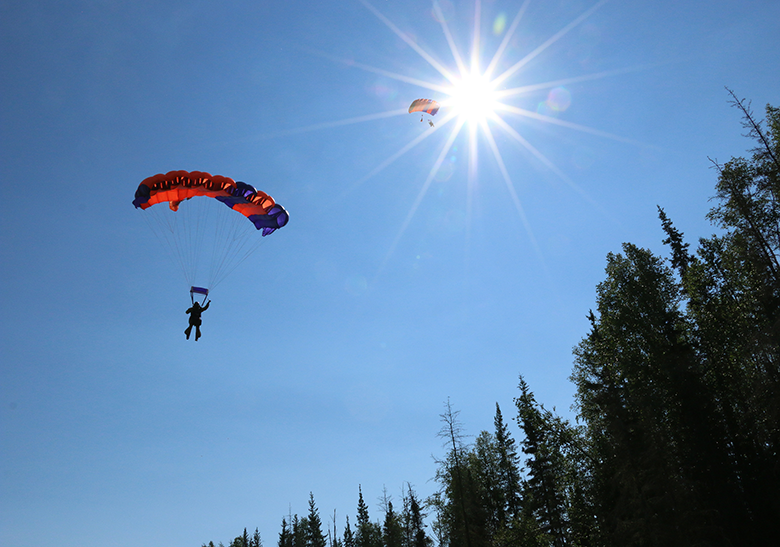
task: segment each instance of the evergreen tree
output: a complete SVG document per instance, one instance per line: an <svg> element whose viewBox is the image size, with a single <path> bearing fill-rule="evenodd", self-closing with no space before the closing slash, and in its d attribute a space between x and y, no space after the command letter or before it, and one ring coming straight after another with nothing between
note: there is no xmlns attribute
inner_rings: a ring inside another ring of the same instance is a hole
<svg viewBox="0 0 780 547"><path fill-rule="evenodd" d="M307 547L307 541L309 534L309 525L307 517L299 518L296 513L292 518L292 541L293 547Z"/></svg>
<svg viewBox="0 0 780 547"><path fill-rule="evenodd" d="M493 538L506 524L506 495L501 483L501 457L495 437L487 431L482 431L477 437L472 450L468 452L468 468L475 481L474 487L475 501L481 506L475 516L479 516L479 520L474 524L483 530L483 535L487 538Z"/></svg>
<svg viewBox="0 0 780 547"><path fill-rule="evenodd" d="M359 485L359 493L357 527L355 538L355 543L356 547L382 547L382 535L381 528L378 524L370 522L368 508L363 498L361 488Z"/></svg>
<svg viewBox="0 0 780 547"><path fill-rule="evenodd" d="M572 434L565 422L538 406L524 379L520 377L519 387L521 394L515 400L518 411L517 421L525 436L522 446L523 452L529 456L526 462L528 477L525 487L525 502L528 506L528 510L554 547L561 547L571 543L571 525L569 513L570 503L569 495L573 489L571 463L567 457L565 445L571 443ZM530 535L538 535L534 532Z"/></svg>
<svg viewBox="0 0 780 547"><path fill-rule="evenodd" d="M575 351L577 358L573 378L578 387L578 400L600 462L594 473L599 496L603 530L618 544L629 544L642 537L651 537L660 544L695 544L701 541L713 541L718 534L712 514L701 499L707 478L702 460L703 454L716 450L715 418L705 396L706 392L691 341L689 325L679 310L680 293L670 270L648 251L624 244L625 256L609 254L606 281L597 286L599 319L591 313L592 332Z"/></svg>
<svg viewBox="0 0 780 547"><path fill-rule="evenodd" d="M258 528L256 528L254 533L249 543L249 547L263 547L262 542Z"/></svg>
<svg viewBox="0 0 780 547"><path fill-rule="evenodd" d="M500 526L504 528L519 514L520 508L521 495L520 486L521 481L520 474L520 465L516 445L505 423L498 403L496 403L496 412L494 420L496 448L499 457L498 468L498 488L500 489L503 505L499 513Z"/></svg>
<svg viewBox="0 0 780 547"><path fill-rule="evenodd" d="M387 499L387 507L385 513L385 518L382 529L382 543L384 547L402 547L403 537L403 531L399 515L394 511L392 501Z"/></svg>
<svg viewBox="0 0 780 547"><path fill-rule="evenodd" d="M282 524L282 528L279 534L278 543L278 547L293 547L293 543L292 534L288 524L283 517Z"/></svg>
<svg viewBox="0 0 780 547"><path fill-rule="evenodd" d="M306 547L326 547L326 541L322 529L322 523L314 500L313 493L310 492L309 507L309 513L307 519L307 526L304 534Z"/></svg>
<svg viewBox="0 0 780 547"><path fill-rule="evenodd" d="M433 543L432 539L428 537L425 531L424 516L414 490L408 485L407 495L408 503L408 522L405 547L431 547Z"/></svg>
<svg viewBox="0 0 780 547"><path fill-rule="evenodd" d="M444 446L448 450L446 458L439 462L436 479L442 486L442 490L437 497L430 499L437 511L437 518L435 532L442 537L447 546L481 547L489 542L488 517L486 513L486 494L480 480L487 466L474 451L468 449L463 442L462 427L458 419L459 411L453 411L449 399L445 405L445 412L440 415L443 425L438 436L444 440Z"/></svg>
<svg viewBox="0 0 780 547"><path fill-rule="evenodd" d="M349 519L349 515L346 518L346 524L343 536L343 547L356 547L355 538L350 526Z"/></svg>
<svg viewBox="0 0 780 547"><path fill-rule="evenodd" d="M250 542L246 527L244 530L242 536L238 536L230 543L229 547L250 547L249 542Z"/></svg>

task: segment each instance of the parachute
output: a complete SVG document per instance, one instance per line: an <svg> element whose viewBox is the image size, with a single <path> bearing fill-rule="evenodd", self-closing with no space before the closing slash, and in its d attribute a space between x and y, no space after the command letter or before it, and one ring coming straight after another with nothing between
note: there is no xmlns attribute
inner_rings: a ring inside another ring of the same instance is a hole
<svg viewBox="0 0 780 547"><path fill-rule="evenodd" d="M152 230L178 263L191 289L191 297L197 294L203 297L258 248L266 236L286 225L289 219L289 213L270 196L246 183L222 176L216 176L203 172L172 171L165 174L158 174L141 181L132 204L142 211ZM204 275L202 266L206 266Z"/></svg>
<svg viewBox="0 0 780 547"><path fill-rule="evenodd" d="M437 113L440 107L439 103L437 101L430 99L417 99L411 103L408 112L411 113L418 112L427 113L433 116Z"/></svg>

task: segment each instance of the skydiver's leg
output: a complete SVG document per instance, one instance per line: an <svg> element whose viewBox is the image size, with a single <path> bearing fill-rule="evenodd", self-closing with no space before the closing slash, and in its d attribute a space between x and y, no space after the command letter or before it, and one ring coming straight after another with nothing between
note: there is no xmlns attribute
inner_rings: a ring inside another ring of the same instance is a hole
<svg viewBox="0 0 780 547"><path fill-rule="evenodd" d="M197 341L201 336L200 326L196 326L196 330L195 341Z"/></svg>
<svg viewBox="0 0 780 547"><path fill-rule="evenodd" d="M189 339L192 328L192 327L191 323L186 330L184 332L186 336L186 339Z"/></svg>

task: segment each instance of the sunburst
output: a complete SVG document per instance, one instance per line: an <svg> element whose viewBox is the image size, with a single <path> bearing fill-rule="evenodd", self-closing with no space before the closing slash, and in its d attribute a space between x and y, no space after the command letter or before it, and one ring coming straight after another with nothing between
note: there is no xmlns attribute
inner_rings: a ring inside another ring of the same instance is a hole
<svg viewBox="0 0 780 547"><path fill-rule="evenodd" d="M584 194L570 178L504 119L507 115L520 116L621 140L625 139L583 126L559 120L555 117L524 109L509 103L510 99L542 89L551 89L579 81L604 77L609 74L605 72L514 88L504 88L506 82L536 57L584 21L609 0L600 0L503 72L494 74L510 42L531 1L525 0L506 31L500 44L485 68L481 64L481 0L475 0L473 38L467 62L456 45L438 1L433 0L433 12L440 24L456 66L454 71L444 66L392 22L367 0L360 0L363 5L373 13L393 32L405 42L426 61L446 80L447 84L442 85L432 81L424 81L362 64L355 65L360 68L425 88L445 97L440 101L445 116L437 126L402 148L370 173L363 180L375 174L439 129L454 121L450 133L443 143L430 171L386 255L381 271L405 232L430 185L459 134L464 128L468 129L468 186L473 189L478 170L478 143L480 139L487 144L530 241L538 256L543 259L521 201L517 193L493 132L499 130L515 141L579 193Z"/></svg>
<svg viewBox="0 0 780 547"><path fill-rule="evenodd" d="M481 0L474 0L473 39L466 59L458 48L438 0L433 0L433 12L447 41L455 69L445 66L367 0L359 1L434 69L441 76L436 80L424 80L351 60L334 59L350 66L428 90L436 97L442 108L435 126L421 133L388 157L358 181L357 186L374 176L425 140L443 130L449 131L442 143L424 182L421 187L383 261L382 270L401 239L449 152L464 129L468 130L468 186L474 188L479 167L478 142L485 143L493 158L530 241L538 256L542 257L494 133L500 132L525 150L578 193L593 203L582 189L513 126L510 118L521 117L602 137L637 144L634 140L563 120L553 115L520 107L512 103L514 98L543 90L551 90L575 83L616 75L637 68L608 71L509 88L506 84L533 60L600 9L609 0L599 0L505 70L496 74L497 69L505 59L508 46L526 12L531 0L525 0L519 8L510 25L503 29L503 38L487 64L483 67L481 28ZM398 115L408 115L405 108L302 128L295 132L368 121Z"/></svg>

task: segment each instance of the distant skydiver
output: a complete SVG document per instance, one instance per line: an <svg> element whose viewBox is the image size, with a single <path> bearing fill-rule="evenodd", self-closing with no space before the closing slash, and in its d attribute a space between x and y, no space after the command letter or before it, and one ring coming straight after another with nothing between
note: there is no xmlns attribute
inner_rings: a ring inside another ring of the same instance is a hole
<svg viewBox="0 0 780 547"><path fill-rule="evenodd" d="M198 302L194 302L192 306L185 313L190 314L188 328L184 331L187 339L189 339L193 325L196 329L195 342L201 337L200 327L202 323L201 318L201 313L206 310L207 310L210 304L210 299L203 308Z"/></svg>
<svg viewBox="0 0 780 547"><path fill-rule="evenodd" d="M421 122L424 122L424 114L426 113L431 116L435 116L440 107L439 103L437 101L430 99L416 99L409 105L408 113L421 112ZM429 123L433 128L433 123L429 119Z"/></svg>

